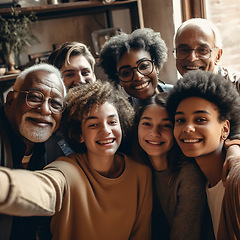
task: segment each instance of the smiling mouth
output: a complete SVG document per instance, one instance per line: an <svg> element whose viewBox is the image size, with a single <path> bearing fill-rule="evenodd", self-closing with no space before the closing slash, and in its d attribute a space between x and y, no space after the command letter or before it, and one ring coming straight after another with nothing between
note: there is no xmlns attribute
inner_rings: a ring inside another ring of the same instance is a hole
<svg viewBox="0 0 240 240"><path fill-rule="evenodd" d="M47 125L48 125L52 126L53 124L53 123L48 121L41 118L39 118L27 117L26 120L32 122L33 122L38 125L45 127Z"/></svg>
<svg viewBox="0 0 240 240"><path fill-rule="evenodd" d="M201 69L199 70L204 70L204 67L202 66L185 66L183 67L187 70L196 70Z"/></svg>
<svg viewBox="0 0 240 240"><path fill-rule="evenodd" d="M150 82L150 81L137 86L134 86L134 89L139 90L140 90L147 87L150 83Z"/></svg>
<svg viewBox="0 0 240 240"><path fill-rule="evenodd" d="M114 139L108 139L106 140L101 140L97 141L98 144L103 145L110 144L114 142L116 140Z"/></svg>
<svg viewBox="0 0 240 240"><path fill-rule="evenodd" d="M180 140L184 143L197 143L203 141L200 139L182 139Z"/></svg>
<svg viewBox="0 0 240 240"><path fill-rule="evenodd" d="M161 145L165 143L163 142L159 142L146 140L147 143L154 145Z"/></svg>

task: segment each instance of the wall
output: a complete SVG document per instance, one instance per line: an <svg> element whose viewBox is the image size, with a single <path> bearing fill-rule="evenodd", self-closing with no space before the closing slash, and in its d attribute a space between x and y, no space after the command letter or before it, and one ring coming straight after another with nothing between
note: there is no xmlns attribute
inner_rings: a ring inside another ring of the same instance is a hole
<svg viewBox="0 0 240 240"><path fill-rule="evenodd" d="M33 43L32 46L25 48L25 52L20 55L20 64L23 65L27 63L28 59L28 54L36 53L40 52L51 51L53 48L53 44L61 44L67 41L80 41L84 43L90 47L93 52L93 46L91 37L91 33L94 31L102 28L102 26L105 26L105 17L101 14L94 14L96 15L70 17L66 18L62 18L49 20L45 20L37 22L34 26L33 33L39 41L39 43Z"/></svg>
<svg viewBox="0 0 240 240"><path fill-rule="evenodd" d="M175 31L173 9L173 1L175 2L176 0L171 1L169 0L142 0L143 12L144 22L144 26L151 28L156 31L160 32L162 37L166 44L168 48L168 60L164 65L160 72L160 78L164 81L168 83L175 83L177 79L177 73L175 65L175 60L172 53L173 49L173 38Z"/></svg>
<svg viewBox="0 0 240 240"><path fill-rule="evenodd" d="M240 18L239 14L240 10L239 0L207 0L207 18L217 25L220 31L222 39L224 52L220 63L221 65L230 67L231 68L240 71L240 50L239 46L240 38Z"/></svg>
<svg viewBox="0 0 240 240"><path fill-rule="evenodd" d="M60 44L67 41L80 41L89 46L92 52L94 52L91 36L91 32L104 28L106 25L106 20L103 14L96 14L94 15L82 16L50 20L40 21L36 24L33 33L39 39L39 43L35 43L30 47L25 48L25 52L21 53L20 58L20 65L25 65L28 61L28 54L48 51L52 50L52 44ZM168 48L168 60L164 65L160 72L160 79L168 83L174 83L177 78L177 74L175 66L175 61L172 54L173 46L172 41L174 33L173 8L172 1L167 0L142 0L143 11L144 25L160 32L162 37L166 43ZM131 33L131 24L128 10L118 10L113 12L113 18L114 26L121 28L124 32ZM100 78L102 75L101 70L98 69Z"/></svg>

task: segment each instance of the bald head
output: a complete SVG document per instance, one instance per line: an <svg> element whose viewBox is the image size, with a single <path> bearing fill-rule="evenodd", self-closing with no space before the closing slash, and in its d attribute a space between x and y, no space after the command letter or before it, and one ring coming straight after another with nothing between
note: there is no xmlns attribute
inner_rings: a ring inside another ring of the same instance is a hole
<svg viewBox="0 0 240 240"><path fill-rule="evenodd" d="M194 18L184 22L178 29L176 33L174 41L175 45L176 53L176 66L180 74L182 75L191 70L196 70L198 69L213 72L217 71L216 67L222 55L222 43L220 35L218 29L212 23L205 19L198 18ZM188 53L182 56L178 53L182 53ZM206 55L204 56L200 53L203 53L206 52Z"/></svg>

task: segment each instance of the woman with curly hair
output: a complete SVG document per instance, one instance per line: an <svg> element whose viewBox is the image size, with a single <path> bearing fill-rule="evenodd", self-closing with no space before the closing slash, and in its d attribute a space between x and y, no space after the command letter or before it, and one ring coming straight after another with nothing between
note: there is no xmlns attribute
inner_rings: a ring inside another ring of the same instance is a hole
<svg viewBox="0 0 240 240"><path fill-rule="evenodd" d="M240 123L239 119L240 113L240 98L238 93L234 86L231 82L225 80L221 75L199 70L184 74L183 78L178 81L171 92L168 98L166 107L170 117L174 123L174 135L177 142L185 156L194 158L208 181L206 188L208 203L210 209L214 231L216 239L240 239L240 166L239 162L235 162L231 168L227 179L224 186L222 179L223 167L226 157L226 152L224 148L224 143L227 138L232 139L240 139Z"/></svg>
<svg viewBox="0 0 240 240"><path fill-rule="evenodd" d="M114 82L116 86L121 85L130 97L130 101L135 105L140 105L142 100L146 99L158 92L168 91L173 86L160 80L158 76L159 72L163 64L167 59L167 47L159 32L155 32L149 28L142 28L134 31L130 34L122 33L119 35L113 37L104 44L100 53L100 64L104 71L108 76L109 79Z"/></svg>
<svg viewBox="0 0 240 240"><path fill-rule="evenodd" d="M0 213L25 216L36 215L53 215L51 222L52 239L61 240L71 239L108 240L125 240L130 239L149 240L151 236L152 180L151 170L146 166L136 162L126 155L118 151L121 142L128 132L131 133L134 117L134 110L125 97L112 87L110 83L98 81L90 85L79 85L69 90L67 99L68 105L63 118L63 127L72 148L77 152L66 157L61 157L47 166L41 171L33 172L21 170L12 170L5 168L0 168Z"/></svg>

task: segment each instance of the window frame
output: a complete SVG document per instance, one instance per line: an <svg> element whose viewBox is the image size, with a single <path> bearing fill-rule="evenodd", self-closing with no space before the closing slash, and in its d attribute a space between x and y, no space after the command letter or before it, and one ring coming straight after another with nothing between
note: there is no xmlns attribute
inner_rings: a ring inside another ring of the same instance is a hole
<svg viewBox="0 0 240 240"><path fill-rule="evenodd" d="M182 16L182 20L183 22L191 18L205 18L206 20L206 4L205 0L181 0Z"/></svg>

